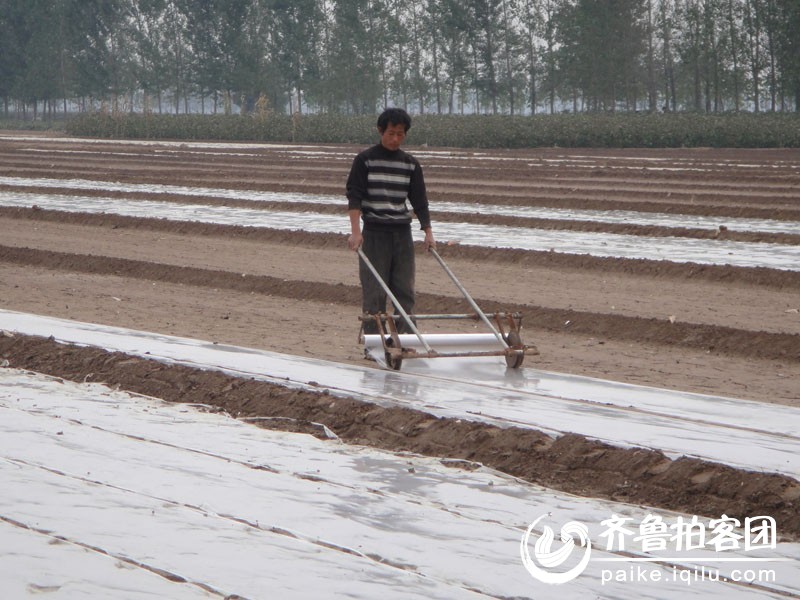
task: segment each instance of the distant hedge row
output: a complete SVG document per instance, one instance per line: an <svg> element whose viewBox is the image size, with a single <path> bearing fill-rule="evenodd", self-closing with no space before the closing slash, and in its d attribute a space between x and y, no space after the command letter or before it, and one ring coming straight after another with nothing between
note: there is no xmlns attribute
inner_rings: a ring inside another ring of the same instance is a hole
<svg viewBox="0 0 800 600"><path fill-rule="evenodd" d="M473 148L573 147L748 147L755 148L778 147L800 147L800 115L783 113L755 114L705 115L677 113L667 114L492 116L466 115L415 115L407 143L412 145L427 144L431 146ZM143 139L165 139L368 144L376 141L375 116L305 115L292 117L284 115L173 115L131 114L117 115L94 113L71 118L66 125L67 134L76 136Z"/></svg>
<svg viewBox="0 0 800 600"><path fill-rule="evenodd" d="M59 120L42 120L8 119L0 117L0 130L29 131L64 131L65 127L65 122L63 119Z"/></svg>

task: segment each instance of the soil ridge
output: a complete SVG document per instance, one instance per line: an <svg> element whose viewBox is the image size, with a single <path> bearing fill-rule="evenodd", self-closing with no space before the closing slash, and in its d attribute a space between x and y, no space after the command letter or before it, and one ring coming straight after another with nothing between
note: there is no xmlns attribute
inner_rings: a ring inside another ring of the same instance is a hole
<svg viewBox="0 0 800 600"><path fill-rule="evenodd" d="M13 368L35 371L77 382L89 381L167 401L212 406L237 418L280 417L259 424L282 430L285 418L290 420L289 431L302 431L304 422L306 432L324 439L318 424L325 425L346 443L482 464L526 481L573 494L615 500L717 518L724 514L741 519L754 514L768 514L777 520L779 533L789 539L800 539L800 481L780 474L760 473L684 456L673 460L657 450L642 448L623 448L570 433L553 438L537 430L514 427L503 428L483 423L436 416L409 408L383 407L351 398L335 396L327 390L312 391L292 389L267 382L231 376L221 372L159 362L95 348L60 343L51 338L8 334L0 335L0 355Z"/></svg>

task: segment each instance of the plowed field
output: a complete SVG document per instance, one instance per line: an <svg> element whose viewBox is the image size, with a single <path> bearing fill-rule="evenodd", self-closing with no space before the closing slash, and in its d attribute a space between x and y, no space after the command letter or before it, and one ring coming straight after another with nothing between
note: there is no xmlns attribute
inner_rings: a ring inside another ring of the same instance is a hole
<svg viewBox="0 0 800 600"><path fill-rule="evenodd" d="M749 267L583 253L496 247L504 244L473 245L437 232L446 223L465 223L476 230L491 225L528 229L528 235L588 233L628 237L633 248L652 240L677 238L680 244L738 242L740 247L800 247L800 151L701 149L650 150L569 150L481 151L410 147L423 164L440 253L483 309L523 312L523 341L536 346L541 355L525 357L525 367L757 401L800 406L800 268ZM356 146L272 146L240 144L96 142L7 133L0 136L0 193L31 195L29 205L0 205L0 308L159 332L367 366L357 339L360 301L356 256L345 245L348 228L344 184ZM341 216L341 233L322 233L197 222L191 218L170 219L51 209L35 199L59 195L293 212L313 221L315 214ZM419 250L417 265L418 313L466 312L466 304L433 259ZM336 199L325 204L301 200L257 203L236 196L253 191L323 195ZM582 218L514 216L513 208L575 209ZM57 353L49 367L17 352L14 364L59 373ZM475 210L464 214L436 207L451 202L472 204ZM193 195L140 184L206 188ZM631 220L630 211L645 217L667 215L668 224ZM778 230L738 225L744 220L776 222ZM101 182L93 189L76 189L70 179ZM694 225L693 217L717 224L709 228ZM489 207L512 208L512 214L496 214ZM110 183L141 187L119 191Z"/></svg>

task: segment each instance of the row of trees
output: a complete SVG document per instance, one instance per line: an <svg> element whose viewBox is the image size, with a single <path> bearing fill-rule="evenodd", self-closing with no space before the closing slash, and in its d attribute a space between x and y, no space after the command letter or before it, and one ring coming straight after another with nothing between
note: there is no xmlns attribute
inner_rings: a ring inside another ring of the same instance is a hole
<svg viewBox="0 0 800 600"><path fill-rule="evenodd" d="M0 0L0 93L7 117L10 110L53 112L104 107L112 111L199 112L274 111L369 114L388 104L402 105L415 112L516 114L571 111L800 111L800 0Z"/></svg>

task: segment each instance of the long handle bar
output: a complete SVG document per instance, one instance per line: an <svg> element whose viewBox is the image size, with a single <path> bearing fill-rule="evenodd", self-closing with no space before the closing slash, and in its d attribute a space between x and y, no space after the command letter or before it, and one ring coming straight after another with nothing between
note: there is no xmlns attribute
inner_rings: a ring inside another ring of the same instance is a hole
<svg viewBox="0 0 800 600"><path fill-rule="evenodd" d="M431 247L429 250L434 256L445 271L464 296L476 313L489 328L501 344L504 349L508 349L509 347L506 341L473 299L466 290L443 260L435 249Z"/></svg>
<svg viewBox="0 0 800 600"><path fill-rule="evenodd" d="M409 316L378 272L369 260L360 246L357 251L360 258L367 266L392 302L395 308L403 317L409 326L412 332L416 335L427 352L434 353L434 352L425 340Z"/></svg>

